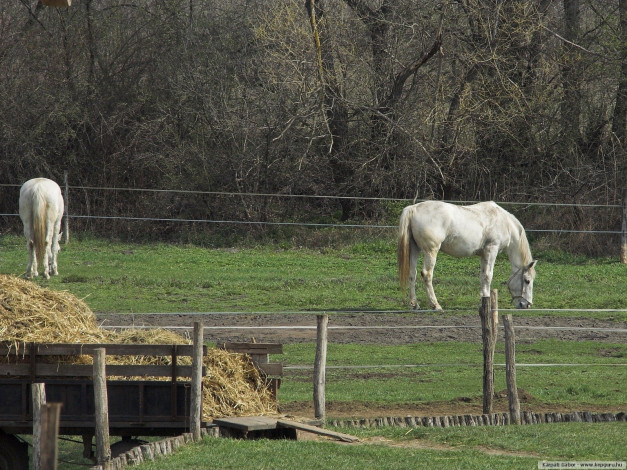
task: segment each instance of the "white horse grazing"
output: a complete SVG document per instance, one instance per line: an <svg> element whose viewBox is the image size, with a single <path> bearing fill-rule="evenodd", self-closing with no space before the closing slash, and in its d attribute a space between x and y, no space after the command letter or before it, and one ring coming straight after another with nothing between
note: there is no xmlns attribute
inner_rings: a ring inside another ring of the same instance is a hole
<svg viewBox="0 0 627 470"><path fill-rule="evenodd" d="M64 209L64 203L60 188L54 181L44 178L34 178L23 184L20 190L19 207L20 216L24 226L24 234L26 238L29 258L26 270L26 278L38 276L38 260L43 266L43 274L47 280L51 274L58 275L57 256L59 249L60 227Z"/></svg>
<svg viewBox="0 0 627 470"><path fill-rule="evenodd" d="M432 286L433 272L439 250L456 257L463 257L477 255L481 258L481 268L480 277L482 297L490 296L490 289L495 261L500 251L505 250L510 260L511 272L507 284L516 308L529 308L533 300L533 283L535 276L535 261L532 257L525 231L520 222L511 214L493 202L484 202L468 206L458 206L438 201L428 201L405 207L400 219L397 251L399 279L403 287L410 283L410 305L414 310L419 308L416 298L415 289L417 263L420 250L423 254L423 268L421 273L431 308L441 310Z"/></svg>

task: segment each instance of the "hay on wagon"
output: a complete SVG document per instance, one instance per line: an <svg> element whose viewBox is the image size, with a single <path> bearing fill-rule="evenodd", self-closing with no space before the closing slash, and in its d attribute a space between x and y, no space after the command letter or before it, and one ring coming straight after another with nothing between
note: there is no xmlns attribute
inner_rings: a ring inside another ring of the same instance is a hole
<svg viewBox="0 0 627 470"><path fill-rule="evenodd" d="M191 344L190 340L170 331L161 329L131 329L118 332L105 330L99 327L95 315L84 301L65 291L55 291L41 287L31 282L12 276L0 275L0 340L13 342L74 343ZM276 413L276 403L268 389L265 381L248 356L211 348L204 360L207 373L203 380L203 420L210 420L217 417L268 414ZM108 363L127 364L171 364L171 357L114 356L107 358ZM91 356L81 356L77 361L91 363ZM179 364L192 363L190 358L180 357ZM68 358L54 358L60 363Z"/></svg>

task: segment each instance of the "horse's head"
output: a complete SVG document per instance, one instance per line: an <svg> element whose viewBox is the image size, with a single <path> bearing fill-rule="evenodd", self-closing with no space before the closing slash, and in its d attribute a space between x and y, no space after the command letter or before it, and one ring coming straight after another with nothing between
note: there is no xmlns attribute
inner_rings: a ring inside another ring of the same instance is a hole
<svg viewBox="0 0 627 470"><path fill-rule="evenodd" d="M506 283L512 296L512 300L516 308L521 309L529 308L533 302L533 284L535 276L535 265L537 261L533 260L530 264L519 269L512 274Z"/></svg>

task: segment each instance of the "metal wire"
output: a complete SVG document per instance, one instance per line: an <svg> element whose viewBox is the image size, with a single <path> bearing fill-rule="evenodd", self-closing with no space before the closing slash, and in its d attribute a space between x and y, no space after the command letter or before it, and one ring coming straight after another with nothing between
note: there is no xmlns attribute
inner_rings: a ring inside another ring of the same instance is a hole
<svg viewBox="0 0 627 470"><path fill-rule="evenodd" d="M221 191L201 191L191 190L169 189L131 188L87 186L68 186L68 189L107 191L151 192L158 193L168 193L191 194L222 196L272 197L281 198L301 198L324 199L377 201L401 202L413 201L413 199L407 198L374 197L354 196L318 195L296 194L272 193L235 192ZM521 202L506 201L495 201L499 204L517 206L543 206L566 207L591 207L614 208L621 208L620 204L598 204L574 203ZM473 204L481 201L467 200L446 200L442 201L457 204ZM19 184L4 184L0 183L0 187L19 187ZM425 201L424 199L417 199L416 202Z"/></svg>
<svg viewBox="0 0 627 470"><path fill-rule="evenodd" d="M219 224L258 225L283 226L293 226L335 228L351 228L374 229L398 229L396 225L356 224L341 224L319 223L293 222L244 221L230 220L192 219L166 218L133 217L119 216L98 216L76 215L69 214L68 218L81 219L124 220L131 221L158 222L196 223ZM569 234L579 233L588 234L623 234L620 230L611 231L593 230L544 229L526 229L526 232ZM18 214L0 214L0 216L18 216Z"/></svg>

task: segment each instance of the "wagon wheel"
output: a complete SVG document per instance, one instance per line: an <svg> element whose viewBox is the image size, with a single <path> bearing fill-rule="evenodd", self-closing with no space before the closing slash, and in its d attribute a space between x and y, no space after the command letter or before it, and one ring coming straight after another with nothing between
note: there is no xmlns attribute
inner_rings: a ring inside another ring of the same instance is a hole
<svg viewBox="0 0 627 470"><path fill-rule="evenodd" d="M6 434L0 431L0 470L28 470L29 466L28 453L28 448L27 444L19 440L13 435Z"/></svg>

